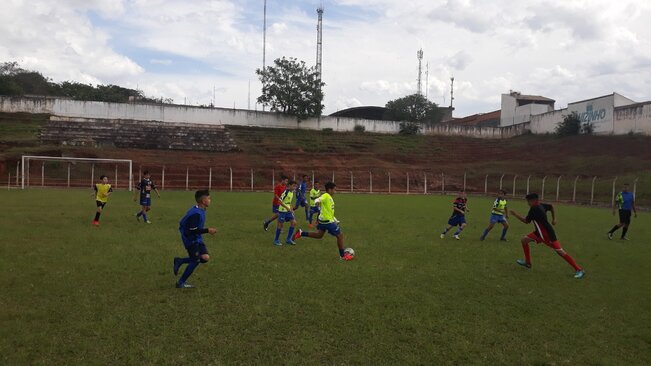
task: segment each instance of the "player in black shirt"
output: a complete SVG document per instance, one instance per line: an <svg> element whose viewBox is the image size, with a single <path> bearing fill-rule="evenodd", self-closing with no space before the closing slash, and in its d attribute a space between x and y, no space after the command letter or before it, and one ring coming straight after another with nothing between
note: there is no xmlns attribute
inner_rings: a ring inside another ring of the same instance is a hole
<svg viewBox="0 0 651 366"><path fill-rule="evenodd" d="M526 217L523 217L511 209L511 214L521 221L526 224L530 223L534 223L534 231L523 237L521 241L525 257L525 260L519 259L517 263L527 268L531 268L530 243L543 243L556 251L556 253L564 259L574 268L576 272L574 277L578 279L583 278L585 273L581 267L563 250L552 225L556 225L556 214L553 206L549 204L541 203L537 194L534 193L526 195L526 199L530 209ZM547 216L548 211L552 211L552 224L549 223Z"/></svg>

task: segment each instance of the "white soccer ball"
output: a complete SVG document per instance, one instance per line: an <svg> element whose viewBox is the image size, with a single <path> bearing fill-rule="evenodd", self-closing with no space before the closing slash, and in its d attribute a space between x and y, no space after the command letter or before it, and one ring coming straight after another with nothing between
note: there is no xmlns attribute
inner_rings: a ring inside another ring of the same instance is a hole
<svg viewBox="0 0 651 366"><path fill-rule="evenodd" d="M344 251L344 253L350 254L349 255L354 257L355 256L355 252L353 248L346 248Z"/></svg>

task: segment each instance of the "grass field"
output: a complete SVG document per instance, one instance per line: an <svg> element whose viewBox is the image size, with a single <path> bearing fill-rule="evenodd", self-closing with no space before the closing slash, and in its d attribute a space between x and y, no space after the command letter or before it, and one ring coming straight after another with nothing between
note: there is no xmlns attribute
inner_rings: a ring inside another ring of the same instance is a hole
<svg viewBox="0 0 651 366"><path fill-rule="evenodd" d="M261 222L270 212L270 194L214 193L207 224L218 227L218 236L205 238L213 261L198 268L190 282L199 287L192 290L175 290L171 258L184 254L177 232L178 220L192 204L192 192L163 192L163 199L153 201L152 225L137 224L133 216L137 209L128 192L116 192L107 205L100 228L90 227L95 205L89 191L34 190L26 191L0 191L2 210L0 224L0 365L279 365L438 365L442 364L539 365L651 365L651 226L646 212L633 222L629 242L608 241L604 234L616 220L605 210L559 205L558 234L565 248L588 271L585 280L574 280L572 269L545 246L532 249L534 269L528 272L514 263L522 255L518 238L532 228L513 221L508 244L497 241L500 231L496 228L485 243L477 240L488 218L490 200L470 197L469 225L461 241L437 238L451 210L451 197L336 195L337 213L349 244L358 254L353 262L339 262L334 241L330 236L321 241L301 239L295 247L272 247L272 232L262 232ZM525 213L525 203L514 200L510 207Z"/></svg>

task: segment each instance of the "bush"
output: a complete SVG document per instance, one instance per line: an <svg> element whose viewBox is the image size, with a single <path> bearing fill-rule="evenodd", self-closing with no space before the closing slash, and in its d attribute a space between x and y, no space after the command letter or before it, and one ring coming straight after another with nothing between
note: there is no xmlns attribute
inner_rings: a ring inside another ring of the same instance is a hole
<svg viewBox="0 0 651 366"><path fill-rule="evenodd" d="M414 135L418 134L420 130L420 126L416 123L410 122L401 122L400 125L400 129L399 133L402 135Z"/></svg>
<svg viewBox="0 0 651 366"><path fill-rule="evenodd" d="M333 129L331 128L324 128L323 127L322 132L327 133L332 133L333 131Z"/></svg>
<svg viewBox="0 0 651 366"><path fill-rule="evenodd" d="M359 133L364 133L365 131L365 126L361 125L355 125L354 128L354 132Z"/></svg>
<svg viewBox="0 0 651 366"><path fill-rule="evenodd" d="M563 121L556 126L556 134L560 136L572 136L581 134L582 128L581 121L579 116L576 112L572 112L572 113L563 117Z"/></svg>

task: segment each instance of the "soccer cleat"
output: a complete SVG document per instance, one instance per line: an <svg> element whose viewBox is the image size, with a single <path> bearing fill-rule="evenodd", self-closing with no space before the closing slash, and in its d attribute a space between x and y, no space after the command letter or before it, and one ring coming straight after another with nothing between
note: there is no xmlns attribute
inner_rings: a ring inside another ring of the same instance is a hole
<svg viewBox="0 0 651 366"><path fill-rule="evenodd" d="M182 265L181 258L175 257L173 263L173 269L174 275L178 275L179 270L181 265Z"/></svg>
<svg viewBox="0 0 651 366"><path fill-rule="evenodd" d="M299 228L296 232L292 237L292 241L297 240L302 237L302 235L303 231L300 229Z"/></svg>
<svg viewBox="0 0 651 366"><path fill-rule="evenodd" d="M292 240L288 241L286 241L285 244L288 245L296 245L296 243Z"/></svg>
<svg viewBox="0 0 651 366"><path fill-rule="evenodd" d="M584 269L583 271L582 269L577 271L576 272L574 276L575 279L582 279L585 275Z"/></svg>
<svg viewBox="0 0 651 366"><path fill-rule="evenodd" d="M345 256L341 256L340 259L341 260L346 261L350 261L354 259L354 257L347 253L345 254L343 255Z"/></svg>
<svg viewBox="0 0 651 366"><path fill-rule="evenodd" d="M609 240L612 240L613 238L613 234L610 232L608 232L607 235Z"/></svg>
<svg viewBox="0 0 651 366"><path fill-rule="evenodd" d="M273 243L273 245L278 246L282 246L282 244L279 240L275 240Z"/></svg>
<svg viewBox="0 0 651 366"><path fill-rule="evenodd" d="M309 223L308 226L310 229L314 227L315 226L311 223Z"/></svg>
<svg viewBox="0 0 651 366"><path fill-rule="evenodd" d="M266 220L264 223L263 221L263 227L264 231L268 231L269 224Z"/></svg>
<svg viewBox="0 0 651 366"><path fill-rule="evenodd" d="M445 234L440 234L440 238L443 239L445 238Z"/></svg>
<svg viewBox="0 0 651 366"><path fill-rule="evenodd" d="M97 226L99 226L99 221L95 220L93 220L92 223L92 225Z"/></svg>
<svg viewBox="0 0 651 366"><path fill-rule="evenodd" d="M480 236L480 241L484 241L485 240L485 236L481 235L483 236Z"/></svg>
<svg viewBox="0 0 651 366"><path fill-rule="evenodd" d="M184 282L184 283L177 282L176 287L177 288L194 288L196 287L192 285Z"/></svg>
<svg viewBox="0 0 651 366"><path fill-rule="evenodd" d="M505 238L501 238L500 241L506 242L509 241Z"/></svg>
<svg viewBox="0 0 651 366"><path fill-rule="evenodd" d="M150 220L146 220L145 223L149 224L153 224L152 223Z"/></svg>
<svg viewBox="0 0 651 366"><path fill-rule="evenodd" d="M625 241L629 241L628 237L621 237L621 240Z"/></svg>
<svg viewBox="0 0 651 366"><path fill-rule="evenodd" d="M453 235L454 239L459 240L461 239L459 235L454 235L454 237Z"/></svg>
<svg viewBox="0 0 651 366"><path fill-rule="evenodd" d="M522 259L518 259L517 261L516 259L516 263L528 269L531 269L531 264L526 262L526 261Z"/></svg>

